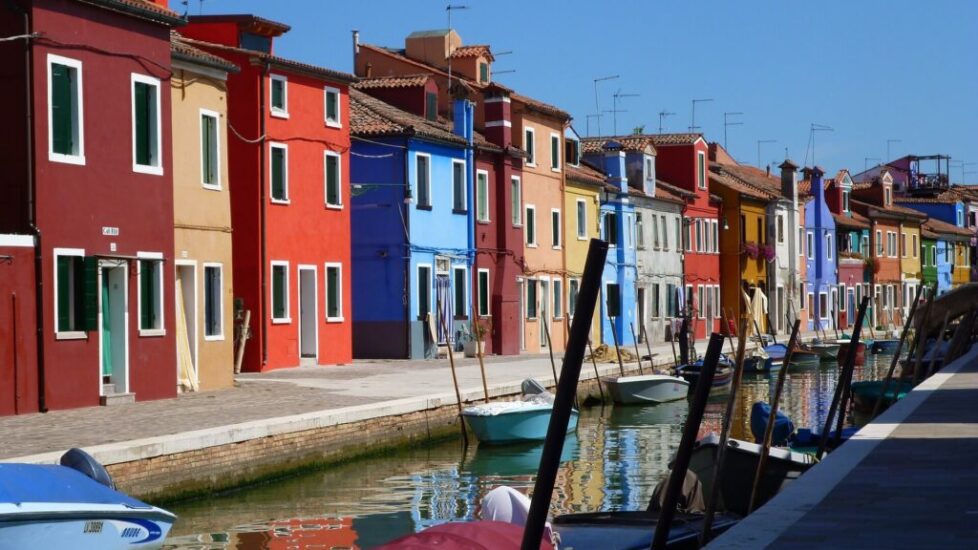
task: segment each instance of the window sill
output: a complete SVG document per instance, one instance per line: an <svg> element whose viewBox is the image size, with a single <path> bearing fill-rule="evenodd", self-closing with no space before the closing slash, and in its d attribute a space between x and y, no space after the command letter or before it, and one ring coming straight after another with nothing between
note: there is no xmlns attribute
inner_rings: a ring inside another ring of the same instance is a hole
<svg viewBox="0 0 978 550"><path fill-rule="evenodd" d="M514 223L512 226L514 228L521 229L523 228L523 224L521 223L517 223L519 224Z"/></svg>
<svg viewBox="0 0 978 550"><path fill-rule="evenodd" d="M578 234L577 239L579 241L586 241L589 239L585 236L579 236Z"/></svg>
<svg viewBox="0 0 978 550"><path fill-rule="evenodd" d="M55 340L79 340L88 338L88 333L84 331L66 331L62 332L55 332Z"/></svg>
<svg viewBox="0 0 978 550"><path fill-rule="evenodd" d="M327 317L326 319L326 323L341 323L345 322L345 318L343 317Z"/></svg>
<svg viewBox="0 0 978 550"><path fill-rule="evenodd" d="M452 214L467 215L468 211L464 209L459 209L453 208L452 210Z"/></svg>
<svg viewBox="0 0 978 550"><path fill-rule="evenodd" d="M420 204L416 206L416 209L420 210L431 211L433 206L429 205L420 205Z"/></svg>
<svg viewBox="0 0 978 550"><path fill-rule="evenodd" d="M533 243L528 243L527 242L526 247L531 248L537 248L538 246L537 244Z"/></svg>
<svg viewBox="0 0 978 550"><path fill-rule="evenodd" d="M271 198L270 201L273 204L284 205L288 205L292 202L288 199L277 199Z"/></svg>
<svg viewBox="0 0 978 550"><path fill-rule="evenodd" d="M478 316L479 319L485 319L483 320L489 319L491 318L491 314L485 313L486 314L480 313Z"/></svg>
<svg viewBox="0 0 978 550"><path fill-rule="evenodd" d="M552 319L552 321L563 321L564 317L561 315L559 316L554 316Z"/></svg>
<svg viewBox="0 0 978 550"><path fill-rule="evenodd" d="M292 321L291 318L273 318L271 321L272 324L291 324Z"/></svg>
<svg viewBox="0 0 978 550"><path fill-rule="evenodd" d="M536 168L537 166L538 165L534 162L528 162L524 165L527 167L532 168Z"/></svg>
<svg viewBox="0 0 978 550"><path fill-rule="evenodd" d="M490 225L492 221L488 220L477 220L477 224L484 225Z"/></svg>
<svg viewBox="0 0 978 550"><path fill-rule="evenodd" d="M551 172L555 173L559 173L562 171L560 170L562 169L558 168L551 167Z"/></svg>
<svg viewBox="0 0 978 550"><path fill-rule="evenodd" d="M277 118L288 119L290 114L286 111L279 110L272 108L270 111L270 115Z"/></svg>
<svg viewBox="0 0 978 550"><path fill-rule="evenodd" d="M84 155L68 155L51 152L49 151L48 161L52 162L75 165L84 166L86 163L86 159Z"/></svg>
<svg viewBox="0 0 978 550"><path fill-rule="evenodd" d="M554 246L552 246L552 249L555 250L561 250L562 248L562 246L558 245Z"/></svg>
<svg viewBox="0 0 978 550"><path fill-rule="evenodd" d="M141 337L162 337L166 335L165 329L139 329L138 335Z"/></svg>
<svg viewBox="0 0 978 550"><path fill-rule="evenodd" d="M325 122L325 126L327 127L340 129L343 127L341 123L337 121L333 121L327 120Z"/></svg>
<svg viewBox="0 0 978 550"><path fill-rule="evenodd" d="M219 184L213 185L215 184L210 184L202 183L201 186L203 189L213 191L218 191L218 192L223 190L222 186Z"/></svg>
<svg viewBox="0 0 978 550"><path fill-rule="evenodd" d="M340 204L327 204L329 203L325 204L325 209L330 210L342 210L344 209L344 205Z"/></svg>
<svg viewBox="0 0 978 550"><path fill-rule="evenodd" d="M133 164L133 172L143 174L160 176L164 175L164 171L162 166L152 166L136 164Z"/></svg>
<svg viewBox="0 0 978 550"><path fill-rule="evenodd" d="M222 334L220 335L215 335L209 336L205 335L204 338L205 341L224 341L225 339L224 335Z"/></svg>
<svg viewBox="0 0 978 550"><path fill-rule="evenodd" d="M453 317L454 320L459 321L466 321L470 318L466 315L462 315L462 316L457 315Z"/></svg>

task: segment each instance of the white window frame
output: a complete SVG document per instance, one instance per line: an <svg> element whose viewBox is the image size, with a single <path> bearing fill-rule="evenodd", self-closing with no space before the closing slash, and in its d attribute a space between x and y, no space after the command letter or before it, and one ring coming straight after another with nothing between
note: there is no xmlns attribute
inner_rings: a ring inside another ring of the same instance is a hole
<svg viewBox="0 0 978 550"><path fill-rule="evenodd" d="M826 256L827 260L833 260L833 241L831 232L826 231L825 237L826 249Z"/></svg>
<svg viewBox="0 0 978 550"><path fill-rule="evenodd" d="M270 284L268 285L269 297L269 312L272 324L291 324L290 289L290 262L281 260L272 260L270 263L270 270L269 274ZM285 268L284 281L285 317L276 318L274 315L274 271L276 266L281 266Z"/></svg>
<svg viewBox="0 0 978 550"><path fill-rule="evenodd" d="M510 211L511 217L511 222L514 227L523 227L523 219L524 215L523 211L522 188L521 177L513 175L510 182L510 189L512 194L514 182L516 185L516 189L517 193L514 193L516 200L515 219L512 220L514 212ZM512 210L513 202L513 198L511 195L510 207Z"/></svg>
<svg viewBox="0 0 978 550"><path fill-rule="evenodd" d="M697 173L697 188L706 190L707 186L706 182L708 177L708 171L706 165L706 156L704 152L698 150L697 155L697 163L696 167ZM700 168L702 163L702 171Z"/></svg>
<svg viewBox="0 0 978 550"><path fill-rule="evenodd" d="M202 108L199 110L200 120L200 134L198 138L200 141L200 148L201 184L203 188L218 191L222 190L222 170L223 168L221 160L221 131L220 124L221 118L218 112ZM206 116L215 120L214 128L215 130L215 155L216 177L216 183L207 184L205 180L204 147L202 135L203 133L203 120Z"/></svg>
<svg viewBox="0 0 978 550"><path fill-rule="evenodd" d="M524 127L523 140L523 150L529 154L530 158L527 159L526 166L531 167L537 167L537 152L535 146L535 128L527 126ZM531 144L531 146L528 150L527 143ZM526 134L530 134L531 137L528 139Z"/></svg>
<svg viewBox="0 0 978 550"><path fill-rule="evenodd" d="M345 321L343 294L343 264L340 262L324 262L324 314L326 323L340 323ZM337 294L339 316L329 316L330 306L329 289L328 285L330 269L337 269L338 273L337 282L339 286Z"/></svg>
<svg viewBox="0 0 978 550"><path fill-rule="evenodd" d="M875 255L879 257L883 257L886 249L886 244L883 240L883 234L882 230L877 229L875 232L876 242L876 246Z"/></svg>
<svg viewBox="0 0 978 550"><path fill-rule="evenodd" d="M780 244L784 243L784 218L783 214L776 214L776 241Z"/></svg>
<svg viewBox="0 0 978 550"><path fill-rule="evenodd" d="M661 219L662 223L661 246L662 250L669 251L668 226L668 217L662 214ZM678 219L676 221L678 224Z"/></svg>
<svg viewBox="0 0 978 550"><path fill-rule="evenodd" d="M53 289L53 313L55 336L56 341L57 340L87 339L88 335L86 331L81 330L63 331L58 331L58 298L59 294L58 287L58 261L59 257L80 257L84 258L86 250L78 248L53 248L53 255L54 278Z"/></svg>
<svg viewBox="0 0 978 550"><path fill-rule="evenodd" d="M324 109L324 121L326 126L334 128L342 128L342 106L341 102L342 96L340 88L325 86L324 89L323 103ZM336 119L334 120L329 119L328 114L328 97L331 93L336 95L336 104L337 108Z"/></svg>
<svg viewBox="0 0 978 550"><path fill-rule="evenodd" d="M202 277L203 299L201 305L201 319L202 331L205 341L222 341L225 339L224 332L225 323L224 312L224 296L225 280L223 270L223 264L215 262L202 262ZM219 334L211 335L207 335L206 317L207 299L207 269L215 267L218 271L220 282L220 287L218 290L218 308L217 312L220 330Z"/></svg>
<svg viewBox="0 0 978 550"><path fill-rule="evenodd" d="M918 251L920 244L917 234L911 234L911 240L912 258L918 258Z"/></svg>
<svg viewBox="0 0 978 550"><path fill-rule="evenodd" d="M466 161L463 159L452 159L451 164L450 178L451 184L451 205L453 213L458 212L460 213L467 212L468 208L467 198L466 165ZM457 210L456 206L455 179L455 167L460 164L462 168L461 174L462 176L461 188L462 208Z"/></svg>
<svg viewBox="0 0 978 550"><path fill-rule="evenodd" d="M86 165L84 143L84 112L83 61L52 54L47 54L47 105L48 127L48 160L54 162L78 165ZM70 155L53 152L53 115L52 68L53 64L63 65L76 70L77 129L78 153Z"/></svg>
<svg viewBox="0 0 978 550"><path fill-rule="evenodd" d="M563 302L564 298L563 287L563 280L559 277L554 277L550 285L552 294L551 303L551 318L555 320L562 320L564 317L564 306Z"/></svg>
<svg viewBox="0 0 978 550"><path fill-rule="evenodd" d="M559 134L551 132L550 135L550 153L551 159L550 168L552 172L560 173L561 169L561 142ZM553 146L554 139L557 139L556 155L555 159L553 154L555 150Z"/></svg>
<svg viewBox="0 0 978 550"><path fill-rule="evenodd" d="M572 284L576 282L578 293L579 295L580 289L580 278L567 278L568 285L567 300L567 305L566 309L568 318L573 319L574 315L572 314L572 310L576 310L576 304L572 301L570 292Z"/></svg>
<svg viewBox="0 0 978 550"><path fill-rule="evenodd" d="M164 263L164 256L162 252L153 252L137 251L136 273L137 299L137 316L136 320L138 329L138 335L141 337L158 337L165 336L166 332L165 327L165 316L166 302L164 292L164 282L165 278L163 269ZM159 263L159 279L157 291L159 294L159 328L147 329L143 329L141 324L143 304L142 300L141 273L143 265L143 261L154 261Z"/></svg>
<svg viewBox="0 0 978 550"><path fill-rule="evenodd" d="M798 227L798 244L799 256L806 256L805 243L806 245L805 236L806 232L804 227Z"/></svg>
<svg viewBox="0 0 978 550"><path fill-rule="evenodd" d="M288 78L286 75L278 74L270 74L269 79L268 99L270 114L272 117L287 119L289 118L288 99ZM274 81L281 81L283 84L283 108L273 107L272 100L273 95L272 91Z"/></svg>
<svg viewBox="0 0 978 550"><path fill-rule="evenodd" d="M164 161L163 157L164 151L162 140L162 119L161 108L162 102L161 98L162 90L161 81L156 78L136 73L131 73L131 84L130 88L131 98L131 140L132 166L133 172L151 175L164 175ZM155 140L153 144L156 150L155 155L156 164L148 165L141 165L136 162L136 119L135 86L138 83L156 87L155 100Z"/></svg>
<svg viewBox="0 0 978 550"><path fill-rule="evenodd" d="M424 209L433 208L434 204L432 193L432 173L433 169L431 159L431 155L427 153L415 152L415 162L413 172L413 176L415 179L415 187L414 200L418 208ZM417 162L419 157L424 157L427 159L426 166L426 180L425 185L427 193L428 203L423 205L420 201L420 190L422 182L417 180L418 175Z"/></svg>
<svg viewBox="0 0 978 550"><path fill-rule="evenodd" d="M849 203L850 196L850 192L847 190L842 191L843 212L849 212L850 208L850 201Z"/></svg>
<svg viewBox="0 0 978 550"><path fill-rule="evenodd" d="M587 201L583 199L579 198L576 201L575 215L576 219L576 236L579 241L583 241L587 240ZM581 215L583 211L583 220Z"/></svg>
<svg viewBox="0 0 978 550"><path fill-rule="evenodd" d="M561 210L557 208L551 208L551 217L550 222L552 238L552 249L557 250L562 248L563 235L562 226L562 219ZM557 231L556 236L556 242L553 242L554 238L553 230L554 226L554 216L556 213L556 227Z"/></svg>
<svg viewBox="0 0 978 550"><path fill-rule="evenodd" d="M830 300L827 292L820 291L818 294L818 301L817 305L819 310L818 313L818 319L823 320L828 320L827 310L829 309ZM825 308L822 307L823 303L823 299L824 297Z"/></svg>
<svg viewBox="0 0 978 550"><path fill-rule="evenodd" d="M696 290L697 306L698 306L696 314L699 319L706 319L705 303L706 285L697 285Z"/></svg>
<svg viewBox="0 0 978 550"><path fill-rule="evenodd" d="M433 265L429 263L418 263L415 267L415 274L414 287L413 291L418 291L421 280L420 274L422 269L428 269L428 275L427 288L428 300L427 308L428 313L436 313L436 307L432 307L435 302L434 289L434 284L436 275ZM421 303L419 294L416 301L416 308L414 314L415 319L425 321L420 317ZM436 327L436 334L438 329Z"/></svg>
<svg viewBox="0 0 978 550"><path fill-rule="evenodd" d="M814 259L814 235L812 231L806 231L806 255L807 259L812 260Z"/></svg>
<svg viewBox="0 0 978 550"><path fill-rule="evenodd" d="M694 223L696 225L694 230L696 234L694 240L694 245L695 247L694 252L699 253L705 252L703 240L703 233L704 235L703 226L703 220L697 217Z"/></svg>
<svg viewBox="0 0 978 550"><path fill-rule="evenodd" d="M278 204L290 204L291 200L289 180L289 150L287 144L278 142L269 142L268 153L268 195L271 203ZM284 151L283 158L283 186L285 194L285 199L277 199L273 197L273 182L274 176L273 172L272 153L272 149L280 149Z"/></svg>
<svg viewBox="0 0 978 550"><path fill-rule="evenodd" d="M467 283L471 282L468 272L468 268L463 265L452 265L450 269L450 278L453 303L453 309L451 313L453 318L457 318L456 311L458 305L454 300L456 296L456 291L457 273L461 270L463 285L462 289L464 297L463 311L468 311L469 303L471 301L470 294L470 290ZM462 316L468 317L468 312Z"/></svg>
<svg viewBox="0 0 978 550"><path fill-rule="evenodd" d="M538 248L538 235L539 229L536 216L536 207L532 204L526 204L524 207L525 212L524 221L527 227L529 227L529 218L532 211L533 225L533 239L531 242L529 231L524 231L525 237L525 243L527 247L534 248Z"/></svg>
<svg viewBox="0 0 978 550"><path fill-rule="evenodd" d="M324 153L323 163L324 173L324 204L327 209L340 210L344 209L344 204L342 190L343 186L342 171L342 155L327 149ZM338 203L328 203L328 181L327 158L332 157L337 158L337 195Z"/></svg>
<svg viewBox="0 0 978 550"><path fill-rule="evenodd" d="M477 313L478 317L491 317L491 293L490 269L477 269ZM484 275L485 279L486 289L486 301L490 303L483 303L482 298L481 287Z"/></svg>
<svg viewBox="0 0 978 550"><path fill-rule="evenodd" d="M475 209L476 218L477 222L488 223L491 221L489 193L489 175L487 170L476 170L476 192ZM479 209L480 195L484 195L485 199L485 207L484 216L480 215ZM481 175L484 179L480 180Z"/></svg>

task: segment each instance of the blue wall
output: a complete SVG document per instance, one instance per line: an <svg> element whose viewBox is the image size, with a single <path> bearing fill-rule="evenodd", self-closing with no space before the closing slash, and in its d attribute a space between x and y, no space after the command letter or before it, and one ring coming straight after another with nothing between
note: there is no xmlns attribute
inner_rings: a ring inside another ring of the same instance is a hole
<svg viewBox="0 0 978 550"><path fill-rule="evenodd" d="M937 273L938 293L942 294L952 289L952 274L953 268L949 260L951 255L953 255L953 245L945 240L938 239L936 242L937 250Z"/></svg>
<svg viewBox="0 0 978 550"><path fill-rule="evenodd" d="M817 320L821 329L831 328L835 324L831 312L837 309L837 302L833 306L832 290L837 288L837 237L834 219L826 202L821 173L817 171L812 173L811 187L814 198L806 203L806 260L807 264L806 287L806 294L804 298L807 303L807 293L813 293L814 310L809 312L809 329L813 329ZM819 310L819 293L826 293L828 309L825 313ZM813 233L814 251L810 259L807 248L807 233ZM832 247L826 248L826 235L831 235Z"/></svg>

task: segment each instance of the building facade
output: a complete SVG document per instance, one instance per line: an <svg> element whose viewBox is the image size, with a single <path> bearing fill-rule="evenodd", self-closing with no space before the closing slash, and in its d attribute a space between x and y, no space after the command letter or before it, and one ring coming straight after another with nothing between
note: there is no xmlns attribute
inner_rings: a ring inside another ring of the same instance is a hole
<svg viewBox="0 0 978 550"><path fill-rule="evenodd" d="M823 178L824 171L817 166L803 170L812 196L806 205L805 236L805 249L807 265L806 300L809 313L809 329L827 330L837 327L837 316L839 300L836 248L836 233L835 222L826 200Z"/></svg>

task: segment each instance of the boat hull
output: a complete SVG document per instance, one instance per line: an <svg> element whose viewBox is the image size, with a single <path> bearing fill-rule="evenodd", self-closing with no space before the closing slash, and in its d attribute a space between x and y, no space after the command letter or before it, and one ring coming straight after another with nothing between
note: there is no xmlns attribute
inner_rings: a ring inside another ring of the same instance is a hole
<svg viewBox="0 0 978 550"><path fill-rule="evenodd" d="M805 351L796 350L792 352L790 360L790 365L796 367L808 367L819 366L821 359L817 353Z"/></svg>
<svg viewBox="0 0 978 550"><path fill-rule="evenodd" d="M682 378L665 375L643 375L641 376L611 377L602 379L614 402L620 404L658 404L683 399L688 395L689 382Z"/></svg>
<svg viewBox="0 0 978 550"><path fill-rule="evenodd" d="M895 353L899 345L899 340L893 339L886 339L884 340L875 340L871 349L871 352L875 354L887 354L891 355Z"/></svg>
<svg viewBox="0 0 978 550"><path fill-rule="evenodd" d="M862 342L858 342L856 349L855 365L860 366L865 365L865 358L866 344ZM851 341L840 341L840 347L837 359L839 365L842 365L848 356Z"/></svg>
<svg viewBox="0 0 978 550"><path fill-rule="evenodd" d="M521 409L489 415L467 414L468 410L463 411L463 416L472 431L480 442L486 444L506 444L530 441L545 441L552 411L552 407L538 407L534 408ZM568 425L568 432L575 431L577 426L579 414L578 410L572 410Z"/></svg>
<svg viewBox="0 0 978 550"><path fill-rule="evenodd" d="M840 353L840 344L836 343L814 343L810 345L811 351L815 353L823 360L829 360L836 359Z"/></svg>
<svg viewBox="0 0 978 550"><path fill-rule="evenodd" d="M756 442L762 442L771 414L771 405L760 401L753 404L750 417L750 424L751 432L754 437ZM776 446L782 446L786 444L789 438L794 431L794 426L789 417L782 412L778 411L772 435L772 444Z"/></svg>
<svg viewBox="0 0 978 550"><path fill-rule="evenodd" d="M650 547L660 513L647 511L627 511L625 512L605 512L568 514L554 517L553 529L560 535L561 548L573 548L584 549L597 548L611 550L645 550ZM689 514L677 513L673 518L666 546L671 550L695 549L700 547L698 539L703 526L703 516L699 514ZM720 514L714 517L711 532L714 537L724 532L738 522L734 518Z"/></svg>
<svg viewBox="0 0 978 550"><path fill-rule="evenodd" d="M128 515L91 512L59 515L40 515L28 520L0 517L0 548L70 548L80 550L129 549L147 550L161 547L173 524L174 518L161 515Z"/></svg>
<svg viewBox="0 0 978 550"><path fill-rule="evenodd" d="M749 357L745 357L743 368L744 372L753 373L758 373L767 372L773 370L775 365L774 359L770 357L756 356Z"/></svg>
<svg viewBox="0 0 978 550"><path fill-rule="evenodd" d="M914 387L910 381L902 381L893 379L887 387L886 395L884 397L882 393L884 381L866 381L856 382L852 384L853 403L855 411L863 413L870 413L874 410L877 401L883 398L882 411L896 401L903 398Z"/></svg>

